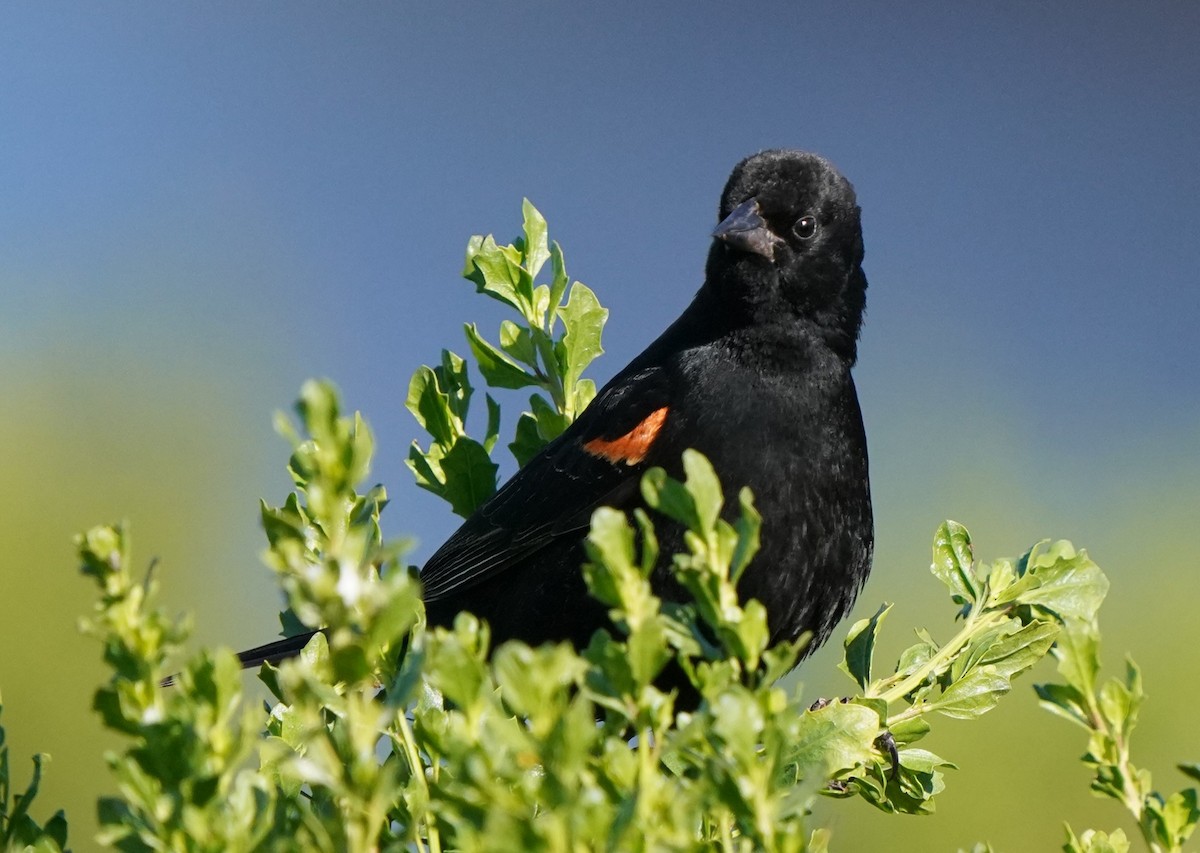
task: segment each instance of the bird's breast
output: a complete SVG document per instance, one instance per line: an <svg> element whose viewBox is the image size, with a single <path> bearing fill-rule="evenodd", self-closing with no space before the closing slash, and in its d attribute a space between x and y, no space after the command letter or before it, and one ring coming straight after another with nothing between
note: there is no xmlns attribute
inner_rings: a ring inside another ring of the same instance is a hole
<svg viewBox="0 0 1200 853"><path fill-rule="evenodd" d="M763 519L760 552L744 575L740 592L766 604L774 640L791 639L808 630L821 642L850 607L869 569L873 538L867 451L860 409L849 370L835 358L810 353L787 362L766 362L728 357L681 364L686 392L673 410L673 452L691 446L707 455L722 481L728 518L736 514L738 490L749 486ZM707 371L702 375L686 373L699 367Z"/></svg>

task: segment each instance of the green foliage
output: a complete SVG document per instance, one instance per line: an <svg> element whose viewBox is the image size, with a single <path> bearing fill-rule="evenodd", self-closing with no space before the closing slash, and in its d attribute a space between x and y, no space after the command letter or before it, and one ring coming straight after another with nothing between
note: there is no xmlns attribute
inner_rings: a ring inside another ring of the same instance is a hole
<svg viewBox="0 0 1200 853"><path fill-rule="evenodd" d="M528 200L523 201L523 235L509 245L499 246L492 236L475 236L469 241L463 275L481 292L505 304L516 313L518 321L502 320L496 345L488 341L473 322L465 326L467 343L487 386L503 389L537 388L529 399L530 410L519 415L509 449L522 466L542 447L561 433L595 396L595 382L582 378L583 371L602 351L601 336L608 314L589 288L577 281L570 285L559 243L549 241L546 220ZM414 440L407 461L419 485L445 499L456 514L466 517L496 490L498 467L490 457L500 432L500 408L492 396L486 394L487 422L482 442L469 436L466 423L473 391L465 360L454 353L443 349L438 367L421 366L410 380L407 407L432 439L427 451ZM548 260L551 271L549 283L535 283Z"/></svg>
<svg viewBox="0 0 1200 853"><path fill-rule="evenodd" d="M367 473L372 440L360 418L341 416L331 387L309 382L302 394L290 468L298 490L280 507L263 507L269 563L279 573L293 613L303 622L326 625L299 658L261 672L277 701L264 718L243 710L235 660L227 653L204 653L185 666L170 689L160 682L187 629L150 607L156 584L131 580L127 537L121 528L97 528L79 541L84 570L102 590L91 630L102 638L114 677L96 696L107 725L130 738L127 750L110 758L122 798L104 804L102 841L133 849L593 849L805 849L807 804L828 778L868 760L880 723L871 708L841 703L808 710L772 683L796 661L800 645L765 650L765 622L760 604L739 604L732 583L757 546L758 519L748 493L740 497L740 518L732 525L718 516L724 499L712 468L698 453L686 456L684 484L656 472L645 481L648 502L689 525L688 552L676 558L681 582L704 595L698 605L664 608L647 581L657 551L648 514L638 514L639 538L619 512L598 511L589 540L588 582L612 609L618 634L599 633L581 655L565 644L536 648L510 642L490 654L487 628L465 613L451 630L423 631L416 585L379 534L380 488L357 494L352 482ZM655 683L665 667L682 665L705 699L696 710L679 712L673 694Z"/></svg>
<svg viewBox="0 0 1200 853"><path fill-rule="evenodd" d="M1123 675L1099 683L1099 630L1095 618L1067 619L1061 637L1052 652L1064 683L1042 684L1035 687L1043 708L1084 728L1088 733L1088 746L1082 761L1096 772L1091 787L1097 794L1120 801L1135 819L1144 840L1151 851L1180 851L1200 820L1197 789L1188 788L1165 797L1153 790L1150 771L1134 766L1131 756L1131 738L1144 697L1140 670L1133 661L1127 658ZM1068 827L1069 840L1065 851L1123 851L1129 847L1123 834L1086 833L1077 839ZM1192 779L1200 780L1200 767L1187 763L1178 768Z"/></svg>
<svg viewBox="0 0 1200 853"><path fill-rule="evenodd" d="M94 528L77 540L82 572L94 580L100 593L93 616L83 627L103 644L105 662L113 672L107 684L97 690L93 704L108 729L126 736L129 745L123 753L106 755L121 797L100 799L98 807L102 830L98 841L124 850L247 850L272 830L275 799L271 778L243 766L256 748L259 726L241 706L241 682L237 660L226 650L198 654L176 678L177 687L166 691L161 685L167 660L189 634L187 626L152 608L158 585L151 572L139 583L130 574L130 542L124 526Z"/></svg>
<svg viewBox="0 0 1200 853"><path fill-rule="evenodd" d="M887 606L849 628L842 668L864 692L852 700L875 709L895 742L896 756L868 762L843 786L834 787L835 796L859 795L885 812L924 813L933 810L933 796L944 788L943 768L955 766L929 751L911 746L928 735L933 713L960 719L976 718L994 707L1011 688L1012 679L1030 668L1050 650L1066 619L1094 618L1107 590L1107 580L1096 565L1065 542L1037 545L1018 560L1001 559L989 564L976 562L968 531L950 520L940 526L934 538L932 572L947 588L963 622L957 633L941 645L925 630L916 631L917 642L902 652L891 674L875 678L874 654L878 633L891 608Z"/></svg>
<svg viewBox="0 0 1200 853"><path fill-rule="evenodd" d="M1066 829L1068 840L1062 848L1065 853L1126 853L1129 849L1129 844L1124 832L1119 829L1110 834L1094 830L1088 830L1077 837L1068 825Z"/></svg>
<svg viewBox="0 0 1200 853"><path fill-rule="evenodd" d="M853 699L809 704L774 685L798 661L803 642L768 648L765 613L759 602L739 602L734 584L757 550L760 520L744 490L733 522L722 517L724 498L714 470L701 454L685 454L683 483L653 469L642 481L648 512L597 511L589 537L585 576L593 594L610 607L616 633L599 632L581 654L566 645L489 647L487 627L464 613L451 630L423 631L416 581L396 560L402 547L383 542L377 520L386 501L379 486L359 495L355 481L367 475L373 442L360 416L342 416L332 387L309 382L298 405L302 429L289 428L296 491L281 508L263 507L270 565L279 573L293 613L304 623L325 625L299 658L261 672L276 701L264 719L243 710L236 664L228 653L203 653L183 669L173 690L160 687L166 659L187 631L148 607L155 583L130 581L127 537L120 528L98 528L81 540L81 558L103 593L91 629L102 636L114 679L96 695L105 722L132 741L123 755L109 757L122 797L103 804L104 842L133 848L188 849L666 849L823 850L829 835L806 826L814 796L860 796L885 812L930 812L948 762L913 744L930 733L929 714L975 717L994 706L1013 678L1046 653L1065 619L1093 618L1107 585L1096 566L1065 543L1036 547L1019 560L977 565L965 528L947 521L935 537L933 574L946 584L964 623L953 639L940 646L923 630L889 676L872 678L874 642L888 608L851 627L843 667L864 690ZM687 552L672 557L677 579L695 600L684 604L661 602L648 583L659 554L651 512L685 525ZM685 678L701 698L695 708L678 708L670 679Z"/></svg>
<svg viewBox="0 0 1200 853"><path fill-rule="evenodd" d="M617 850L828 851L831 833L808 824L815 797L860 798L888 813L930 813L951 763L916 744L929 735L936 715L970 720L995 707L1017 677L1051 652L1066 683L1038 687L1044 705L1088 729L1095 790L1127 804L1152 850L1178 850L1198 819L1194 790L1161 798L1129 760L1129 739L1143 695L1137 668L1097 687L1097 611L1109 585L1098 567L1068 543L1040 543L1019 559L978 563L965 527L946 521L934 536L932 573L948 590L961 625L944 643L922 628L893 667L881 668L874 656L890 604L849 628L842 667L859 692L841 700L808 702L776 685L804 651L805 639L770 647L764 607L738 598L736 584L759 547L760 518L746 489L730 514L717 475L703 455L685 452L682 483L652 469L641 481L645 508L628 516L604 507L593 515L583 572L591 593L609 608L615 630L598 632L585 649L511 642L492 649L487 626L464 612L450 629L425 629L418 577L400 561L408 543L384 540L378 520L388 501L382 485L358 491L369 476L374 439L360 415L344 415L330 383L308 382L297 404L298 426L280 417L278 429L293 445L289 468L296 490L279 506L261 505L269 563L286 596L285 631L321 627L298 658L259 671L274 700L263 710L245 701L236 658L226 650L199 652L164 687L190 627L156 609L154 573L135 581L125 526L97 527L77 540L82 570L98 587L97 605L85 628L99 640L112 677L94 695L103 724L126 739L124 750L107 756L120 796L100 800L101 843L123 850L219 851L330 850ZM514 310L521 321L504 320L495 346L469 325L467 339L480 373L491 389L536 389L509 445L521 463L569 425L595 393L582 371L598 353L606 312L583 284L569 286L560 248L548 240L545 219L526 201L522 238L502 248L491 237L471 239L464 276ZM418 481L464 516L495 490L501 410L490 395L483 440L467 435L471 387L468 361L444 350L437 366L416 371L407 404L432 441L427 452L414 442L407 461ZM61 812L40 828L28 814L40 779L40 759L26 793L10 796L7 755L0 728L0 836L7 849L59 850L67 841ZM669 603L656 596L648 579L660 556L654 524L666 518L685 527L685 550L668 560L689 600ZM1126 851L1125 834L1068 831L1067 851ZM1183 765L1184 774L1200 780L1200 765ZM534 283L549 260L550 282Z"/></svg>
<svg viewBox="0 0 1200 853"><path fill-rule="evenodd" d="M30 807L38 793L44 756L40 754L33 757L33 775L23 794L12 791L9 767L9 751L4 727L0 724L0 848L6 851L16 849L27 850L33 853L53 853L67 849L67 820L61 809L42 827L29 815ZM0 715L3 710L3 704L0 700Z"/></svg>

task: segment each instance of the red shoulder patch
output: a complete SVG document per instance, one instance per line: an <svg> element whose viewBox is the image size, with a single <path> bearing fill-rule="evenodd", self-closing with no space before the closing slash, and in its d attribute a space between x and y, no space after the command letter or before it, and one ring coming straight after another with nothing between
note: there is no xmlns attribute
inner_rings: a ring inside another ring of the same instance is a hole
<svg viewBox="0 0 1200 853"><path fill-rule="evenodd" d="M586 452L614 463L622 463L632 466L642 461L660 432L665 422L669 407L663 407L654 411L627 433L615 439L594 439L583 444L583 448Z"/></svg>

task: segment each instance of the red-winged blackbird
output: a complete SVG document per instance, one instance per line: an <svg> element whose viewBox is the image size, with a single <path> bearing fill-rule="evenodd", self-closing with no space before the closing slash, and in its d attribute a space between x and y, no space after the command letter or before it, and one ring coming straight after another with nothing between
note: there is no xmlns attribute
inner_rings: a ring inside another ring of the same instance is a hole
<svg viewBox="0 0 1200 853"><path fill-rule="evenodd" d="M749 485L763 518L760 552L743 575L738 591L765 604L773 643L813 631L812 649L824 641L851 606L871 567L873 536L866 441L852 371L867 291L859 209L852 186L823 158L799 151L769 150L747 158L735 168L723 192L703 284L691 304L671 326L607 384L574 423L530 461L471 516L427 562L421 572L429 623L448 625L459 611L471 611L490 623L494 643L516 638L532 644L567 639L582 648L597 629L610 625L605 607L589 596L582 576L583 544L594 509L604 505L629 511L640 503L639 481L648 467L661 466L679 478L682 450L695 447L710 459L728 496ZM671 600L681 595L666 562L682 545L681 529L657 519L662 558L651 579L657 593ZM246 667L295 654L312 634L289 638L241 654Z"/></svg>

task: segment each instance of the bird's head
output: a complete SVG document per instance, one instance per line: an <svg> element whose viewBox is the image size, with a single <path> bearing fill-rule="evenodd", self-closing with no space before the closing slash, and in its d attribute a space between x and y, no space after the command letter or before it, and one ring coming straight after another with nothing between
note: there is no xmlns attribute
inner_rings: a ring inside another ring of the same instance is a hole
<svg viewBox="0 0 1200 853"><path fill-rule="evenodd" d="M720 301L732 311L754 321L800 321L813 324L830 343L853 359L865 304L866 278L862 271L863 246L859 209L853 187L829 162L814 154L791 150L768 150L749 157L735 167L723 192L714 242L708 261L708 281L717 287Z"/></svg>

